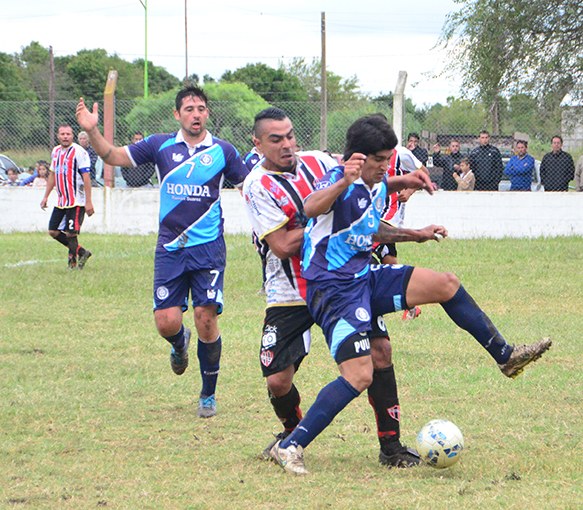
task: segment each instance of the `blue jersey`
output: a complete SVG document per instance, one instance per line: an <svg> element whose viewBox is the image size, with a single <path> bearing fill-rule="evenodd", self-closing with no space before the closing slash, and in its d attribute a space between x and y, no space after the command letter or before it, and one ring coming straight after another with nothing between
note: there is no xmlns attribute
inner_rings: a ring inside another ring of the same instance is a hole
<svg viewBox="0 0 583 510"><path fill-rule="evenodd" d="M387 192L386 176L382 182L375 184L371 190L360 178L342 192L328 212L310 220L305 230L302 248L302 276L307 280L351 279L365 275L369 270L373 244L372 237L378 230ZM323 189L343 178L343 167L338 167L325 175L317 184L316 190Z"/></svg>
<svg viewBox="0 0 583 510"><path fill-rule="evenodd" d="M249 172L235 147L228 143L213 137L208 131L204 141L194 147L188 146L183 137L181 130L176 133L152 135L137 143L125 148L134 166L155 162L160 184L160 223L157 249L172 251L187 247L200 246L223 237L223 220L220 199L220 191L225 178L234 184L241 184Z"/></svg>
<svg viewBox="0 0 583 510"><path fill-rule="evenodd" d="M259 155L256 148L253 148L252 150L245 155L243 159L249 170L250 171L264 158L260 155Z"/></svg>

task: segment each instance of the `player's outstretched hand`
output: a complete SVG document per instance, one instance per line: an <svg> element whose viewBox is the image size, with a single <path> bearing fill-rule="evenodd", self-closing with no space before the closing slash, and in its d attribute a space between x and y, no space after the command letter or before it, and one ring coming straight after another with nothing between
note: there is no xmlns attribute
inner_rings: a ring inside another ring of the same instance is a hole
<svg viewBox="0 0 583 510"><path fill-rule="evenodd" d="M361 177L361 170L366 160L366 155L359 153L355 153L345 162L344 169L344 177L349 184L351 184Z"/></svg>
<svg viewBox="0 0 583 510"><path fill-rule="evenodd" d="M432 195L434 190L433 185L429 177L426 173L421 170L415 171L404 175L403 179L407 184L404 188L419 189L423 189Z"/></svg>
<svg viewBox="0 0 583 510"><path fill-rule="evenodd" d="M421 236L417 242L422 243L432 240L439 242L441 238L447 238L448 234L447 230L442 226L431 225L418 230Z"/></svg>
<svg viewBox="0 0 583 510"><path fill-rule="evenodd" d="M90 131L97 127L98 119L98 107L97 103L94 103L92 112L89 111L86 106L82 97L81 97L76 109L76 116L79 124L82 129L86 131Z"/></svg>

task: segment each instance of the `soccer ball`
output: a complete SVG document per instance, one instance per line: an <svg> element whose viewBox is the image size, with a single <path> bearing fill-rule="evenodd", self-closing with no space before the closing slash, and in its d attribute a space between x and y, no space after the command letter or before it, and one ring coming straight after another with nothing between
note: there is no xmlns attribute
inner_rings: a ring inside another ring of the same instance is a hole
<svg viewBox="0 0 583 510"><path fill-rule="evenodd" d="M431 421L422 428L417 435L417 449L423 461L430 466L439 469L450 467L458 461L464 448L464 441L462 433L456 425L449 421L440 419Z"/></svg>

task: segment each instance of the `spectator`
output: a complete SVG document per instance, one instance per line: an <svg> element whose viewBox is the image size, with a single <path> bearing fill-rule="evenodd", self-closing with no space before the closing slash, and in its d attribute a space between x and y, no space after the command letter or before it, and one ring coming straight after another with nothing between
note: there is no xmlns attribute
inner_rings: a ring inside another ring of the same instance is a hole
<svg viewBox="0 0 583 510"><path fill-rule="evenodd" d="M541 162L540 171L541 182L544 187L545 191L568 191L568 187L569 183L574 177L575 168L573 159L570 154L562 151L563 141L561 136L556 135L552 138L551 143L552 152L545 154Z"/></svg>
<svg viewBox="0 0 583 510"><path fill-rule="evenodd" d="M440 145L438 143L434 144L433 162L435 166L443 168L442 189L445 191L453 191L457 190L457 183L452 175L452 171L458 174L461 172L460 163L463 156L460 152L460 143L456 140L452 140L449 149L449 154L442 154Z"/></svg>
<svg viewBox="0 0 583 510"><path fill-rule="evenodd" d="M90 160L90 177L92 186L98 186L98 183L96 179L96 164L98 157L96 153L91 145L87 134L85 131L81 131L78 135L78 143L85 149L89 156Z"/></svg>
<svg viewBox="0 0 583 510"><path fill-rule="evenodd" d="M152 177L155 171L154 163L149 162L133 167L121 167L121 173L128 187L152 187L151 177ZM144 135L139 132L135 132L132 138L132 144L136 144L144 140Z"/></svg>
<svg viewBox="0 0 583 510"><path fill-rule="evenodd" d="M27 186L32 184L34 180L38 177L38 169L41 161L40 160L36 162L34 166L29 167L28 172L29 175L23 179L22 178L19 182L18 180L18 185L23 186Z"/></svg>
<svg viewBox="0 0 583 510"><path fill-rule="evenodd" d="M480 191L497 191L504 169L500 152L497 148L490 144L490 136L487 131L482 130L479 135L480 146L473 150L470 155L470 165L475 175L475 190Z"/></svg>
<svg viewBox="0 0 583 510"><path fill-rule="evenodd" d="M452 174L453 177L457 183L457 191L473 191L475 187L475 176L471 169L470 165L470 161L468 157L463 157L460 162L461 175L454 171Z"/></svg>
<svg viewBox="0 0 583 510"><path fill-rule="evenodd" d="M533 157L527 154L528 150L528 145L527 141L519 140L516 145L516 154L511 158L506 166L504 173L511 178L511 186L510 191L531 191L532 177L535 165L535 161Z"/></svg>
<svg viewBox="0 0 583 510"><path fill-rule="evenodd" d="M575 189L580 192L583 191L583 154L578 160L575 171Z"/></svg>
<svg viewBox="0 0 583 510"><path fill-rule="evenodd" d="M428 151L418 146L420 138L418 133L413 132L408 134L408 138L407 149L409 149L420 162L425 166L427 165L428 157Z"/></svg>
<svg viewBox="0 0 583 510"><path fill-rule="evenodd" d="M2 183L2 186L19 186L18 177L18 173L16 169L10 168L6 171L6 172L8 179Z"/></svg>
<svg viewBox="0 0 583 510"><path fill-rule="evenodd" d="M39 160L38 175L32 183L32 187L46 187L48 182L49 172L49 163L43 160Z"/></svg>

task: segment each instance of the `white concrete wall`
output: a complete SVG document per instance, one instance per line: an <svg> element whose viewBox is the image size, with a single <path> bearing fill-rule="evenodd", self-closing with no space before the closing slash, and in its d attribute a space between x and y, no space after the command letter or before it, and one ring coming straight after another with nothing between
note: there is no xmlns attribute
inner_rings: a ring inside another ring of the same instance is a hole
<svg viewBox="0 0 583 510"><path fill-rule="evenodd" d="M417 192L410 200L406 207L406 227L418 228L431 224L444 224L452 238L505 237L529 237L571 235L583 235L583 193L453 192L436 192L432 197L424 192ZM115 189L93 188L93 200L96 212L91 218L86 217L82 231L87 233L147 234L157 232L158 224L159 193L157 189ZM44 194L44 189L4 187L0 189L0 232L19 232L46 231L51 211L56 202L55 191L50 196L47 211L42 211L39 205ZM239 192L234 190L225 190L222 194L226 233L249 233L251 229L244 207L244 201Z"/></svg>

